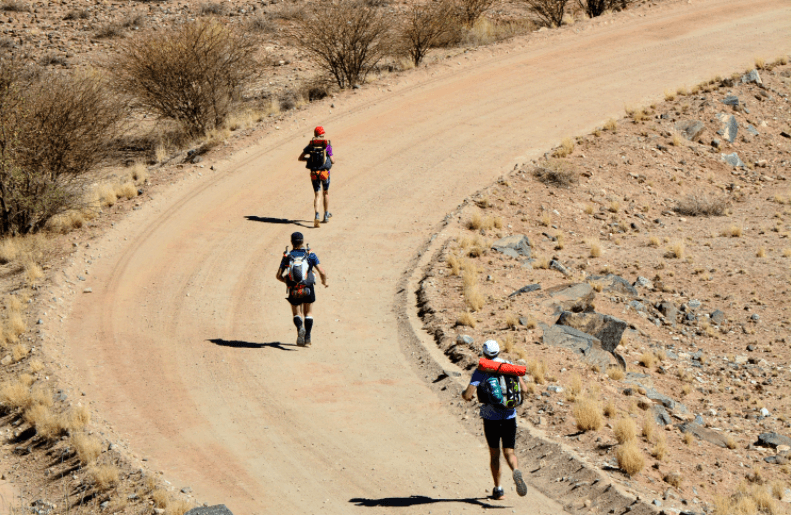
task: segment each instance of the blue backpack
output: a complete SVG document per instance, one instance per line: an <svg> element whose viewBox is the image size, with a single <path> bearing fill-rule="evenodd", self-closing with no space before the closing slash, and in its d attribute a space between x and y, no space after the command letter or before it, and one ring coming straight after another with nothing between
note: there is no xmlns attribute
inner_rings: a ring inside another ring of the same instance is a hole
<svg viewBox="0 0 791 516"><path fill-rule="evenodd" d="M523 401L522 393L519 384L518 378L510 375L488 375L486 379L480 382L477 388L477 396L480 403L487 404L498 408L513 409L521 405Z"/></svg>

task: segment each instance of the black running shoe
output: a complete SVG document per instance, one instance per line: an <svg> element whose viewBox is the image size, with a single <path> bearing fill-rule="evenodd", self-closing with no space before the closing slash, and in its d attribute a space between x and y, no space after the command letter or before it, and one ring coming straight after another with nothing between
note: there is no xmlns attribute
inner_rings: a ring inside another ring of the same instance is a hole
<svg viewBox="0 0 791 516"><path fill-rule="evenodd" d="M304 327L300 327L298 331L297 345L300 346L304 346L305 344L305 339L306 331Z"/></svg>
<svg viewBox="0 0 791 516"><path fill-rule="evenodd" d="M494 487L492 493L492 498L495 500L500 500L504 498L505 496L504 489L501 487Z"/></svg>
<svg viewBox="0 0 791 516"><path fill-rule="evenodd" d="M528 490L527 486L523 479L521 471L516 468L513 472L513 479L516 485L517 494L521 497L525 496Z"/></svg>

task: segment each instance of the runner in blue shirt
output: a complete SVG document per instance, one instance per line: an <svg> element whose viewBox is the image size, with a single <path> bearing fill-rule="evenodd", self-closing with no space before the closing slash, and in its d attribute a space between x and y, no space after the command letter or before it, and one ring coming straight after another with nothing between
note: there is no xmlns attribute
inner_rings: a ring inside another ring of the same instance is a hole
<svg viewBox="0 0 791 516"><path fill-rule="evenodd" d="M516 440L516 409L511 409L482 404L480 408L480 415L483 420L484 432L490 452L490 467L495 486L492 493L492 498L498 500L503 499L505 494L500 482L500 441L502 441L502 452L509 466L512 470L518 496L525 496L527 492L527 486L518 467L518 463L514 448ZM476 369L467 388L462 392L462 396L465 401L471 401L479 384L491 375ZM484 343L483 353L486 358L500 362L506 362L498 356L500 351L498 343L494 340L489 340ZM518 377L519 385L522 392L526 392L526 387L522 378Z"/></svg>

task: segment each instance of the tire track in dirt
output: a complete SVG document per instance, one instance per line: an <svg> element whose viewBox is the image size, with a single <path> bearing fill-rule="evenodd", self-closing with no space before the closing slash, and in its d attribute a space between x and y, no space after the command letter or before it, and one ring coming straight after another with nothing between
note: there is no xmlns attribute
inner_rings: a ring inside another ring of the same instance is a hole
<svg viewBox="0 0 791 516"><path fill-rule="evenodd" d="M480 51L464 57L390 81L390 93L372 88L336 99L337 113L326 117L326 105L313 106L256 146L219 167L223 172L173 187L165 203L136 212L100 245L104 256L92 272L94 295L79 297L68 320L67 360L86 383L85 391L117 433L178 485L190 485L202 500L225 503L240 512L479 512L490 483L482 438L470 434L425 384L400 349L393 304L399 277L429 230L468 194L493 180L515 162L537 154L564 136L584 131L620 110L623 104L658 96L665 87L689 84L748 63L756 54L770 56L788 50L789 6L781 1L708 0L665 7L642 18L620 15L612 23L542 39L541 35ZM288 234L298 226L250 221L247 217L310 218L309 191L303 169L295 161L302 140L315 119L326 125L340 155L331 190L333 222L321 230L304 229L330 274L330 288L317 293L315 346L309 350L296 349L282 286L272 279ZM533 491L524 499L512 498L496 512L558 512L561 506Z"/></svg>

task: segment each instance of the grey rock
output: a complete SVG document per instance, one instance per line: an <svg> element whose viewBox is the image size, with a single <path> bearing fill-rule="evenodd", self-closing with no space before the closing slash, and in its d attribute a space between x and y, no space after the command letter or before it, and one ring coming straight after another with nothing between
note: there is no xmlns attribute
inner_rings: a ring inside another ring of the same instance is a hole
<svg viewBox="0 0 791 516"><path fill-rule="evenodd" d="M730 154L722 154L721 156L724 161L734 167L744 167L745 165L739 157L737 153L732 153Z"/></svg>
<svg viewBox="0 0 791 516"><path fill-rule="evenodd" d="M791 438L774 432L769 433L764 433L759 435L757 440L754 444L755 446L776 448L779 446L784 445L791 446Z"/></svg>
<svg viewBox="0 0 791 516"><path fill-rule="evenodd" d="M527 317L519 317L518 321L521 326L527 326L529 321Z"/></svg>
<svg viewBox="0 0 791 516"><path fill-rule="evenodd" d="M725 321L725 313L719 310L716 310L710 314L710 320L714 323L718 325L722 325Z"/></svg>
<svg viewBox="0 0 791 516"><path fill-rule="evenodd" d="M639 286L645 288L653 288L653 283L648 279L642 276L638 276L636 282L635 280L634 286Z"/></svg>
<svg viewBox="0 0 791 516"><path fill-rule="evenodd" d="M715 139L712 140L711 145L715 148L720 148L721 144L721 140L715 138Z"/></svg>
<svg viewBox="0 0 791 516"><path fill-rule="evenodd" d="M633 308L636 311L640 312L644 312L645 310L645 306L640 302L636 300L633 300L629 302L629 306Z"/></svg>
<svg viewBox="0 0 791 516"><path fill-rule="evenodd" d="M783 465L788 464L789 460L786 456L778 455L774 456L769 456L764 458L764 461L771 464Z"/></svg>
<svg viewBox="0 0 791 516"><path fill-rule="evenodd" d="M749 72L741 77L741 83L754 83L759 85L763 84L761 79L756 69L754 69Z"/></svg>
<svg viewBox="0 0 791 516"><path fill-rule="evenodd" d="M765 417L769 417L770 413L767 408L761 408L760 411L761 416Z"/></svg>
<svg viewBox="0 0 791 516"><path fill-rule="evenodd" d="M663 314L665 318L669 320L674 326L675 324L678 311L674 304L669 301L662 301L656 305L656 309Z"/></svg>
<svg viewBox="0 0 791 516"><path fill-rule="evenodd" d="M591 303L595 296L595 292L590 284L586 283L578 283L574 284L566 284L553 287L544 291L546 295L551 299L546 303L557 311L567 311L582 312L590 310L592 306Z"/></svg>
<svg viewBox="0 0 791 516"><path fill-rule="evenodd" d="M739 105L739 99L737 96L731 95L727 95L721 102L726 105L731 106L738 107Z"/></svg>
<svg viewBox="0 0 791 516"><path fill-rule="evenodd" d="M679 429L684 433L688 432L700 439L723 448L727 448L727 440L723 435L716 431L705 427L695 422L687 422L679 425Z"/></svg>
<svg viewBox="0 0 791 516"><path fill-rule="evenodd" d="M746 347L747 351L754 351L756 348L756 346L751 344Z"/></svg>
<svg viewBox="0 0 791 516"><path fill-rule="evenodd" d="M613 274L608 274L606 275L592 275L587 278L588 281L592 280L602 284L602 291L605 292L617 293L630 296L637 296L638 292L628 281L621 277Z"/></svg>
<svg viewBox="0 0 791 516"><path fill-rule="evenodd" d="M760 320L760 315L758 314L753 314L750 316L751 320L756 322Z"/></svg>
<svg viewBox="0 0 791 516"><path fill-rule="evenodd" d="M546 390L552 392L556 393L560 393L563 392L564 389L561 387L559 386L549 385Z"/></svg>
<svg viewBox="0 0 791 516"><path fill-rule="evenodd" d="M197 507L189 510L183 514L187 515L234 515L224 504L215 505L204 507Z"/></svg>
<svg viewBox="0 0 791 516"><path fill-rule="evenodd" d="M188 494L192 491L191 487L187 487L189 486L182 488L181 491L184 494Z"/></svg>
<svg viewBox="0 0 791 516"><path fill-rule="evenodd" d="M563 265L558 261L554 259L550 261L550 268L551 268L560 272L565 276L571 276L571 272L568 268Z"/></svg>
<svg viewBox="0 0 791 516"><path fill-rule="evenodd" d="M724 123L723 128L718 131L717 134L722 136L732 144L736 138L738 134L738 123L732 114Z"/></svg>
<svg viewBox="0 0 791 516"><path fill-rule="evenodd" d="M691 120L685 120L677 123L675 125L676 130L682 134L687 139L691 141L697 140L705 130L705 124L699 121Z"/></svg>
<svg viewBox="0 0 791 516"><path fill-rule="evenodd" d="M628 326L626 322L611 316L592 312L581 313L563 312L555 324L568 326L595 337L600 340L602 348L606 351L610 352L614 352L621 340L623 333Z"/></svg>
<svg viewBox="0 0 791 516"><path fill-rule="evenodd" d="M514 297L521 294L533 292L541 289L541 284L530 284L519 289L511 293L508 297Z"/></svg>
<svg viewBox="0 0 791 516"><path fill-rule="evenodd" d="M655 420L657 424L665 426L666 425L671 424L672 420L670 416L667 411L663 405L654 405L651 407L651 411Z"/></svg>
<svg viewBox="0 0 791 516"><path fill-rule="evenodd" d="M703 420L702 416L698 415L696 415L694 420L692 421L695 423L699 425L703 426L705 425L705 421Z"/></svg>
<svg viewBox="0 0 791 516"><path fill-rule="evenodd" d="M690 300L687 304L688 307L693 310L697 310L703 304L698 300L692 299L694 300Z"/></svg>
<svg viewBox="0 0 791 516"><path fill-rule="evenodd" d="M83 276L79 275L78 278L79 281L86 281L86 278Z"/></svg>
<svg viewBox="0 0 791 516"><path fill-rule="evenodd" d="M456 342L457 344L462 345L466 345L470 346L474 344L474 340L471 336L465 335L457 335Z"/></svg>
<svg viewBox="0 0 791 516"><path fill-rule="evenodd" d="M660 507L662 506L662 502L660 500L656 499L655 498L652 502L654 506Z"/></svg>
<svg viewBox="0 0 791 516"><path fill-rule="evenodd" d="M203 160L202 156L198 155L198 156L193 157L191 161L193 164L197 164L202 162Z"/></svg>
<svg viewBox="0 0 791 516"><path fill-rule="evenodd" d="M37 325L43 325L44 323L43 319L38 319L37 321Z"/></svg>
<svg viewBox="0 0 791 516"><path fill-rule="evenodd" d="M101 509L104 510L108 507L110 502L109 501L105 501L101 503L100 506Z"/></svg>
<svg viewBox="0 0 791 516"><path fill-rule="evenodd" d="M660 403L670 410L683 414L688 414L688 409L684 404L675 401L671 398L659 392L652 388L646 388L646 396L653 401L656 401Z"/></svg>
<svg viewBox="0 0 791 516"><path fill-rule="evenodd" d="M543 343L550 346L566 348L571 350L577 354L582 355L585 362L592 365L597 365L603 369L612 362L610 354L603 350L599 339L573 328L562 325L557 325L549 326L541 324L543 331Z"/></svg>
<svg viewBox="0 0 791 516"><path fill-rule="evenodd" d="M90 287L88 287L83 290L83 293L92 293L92 288Z"/></svg>
<svg viewBox="0 0 791 516"><path fill-rule="evenodd" d="M513 258L525 257L529 258L531 254L531 246L528 237L525 235L511 235L498 240L492 244L492 249Z"/></svg>
<svg viewBox="0 0 791 516"><path fill-rule="evenodd" d="M753 125L749 124L746 129L747 132L753 136L759 136L760 134L757 130Z"/></svg>

